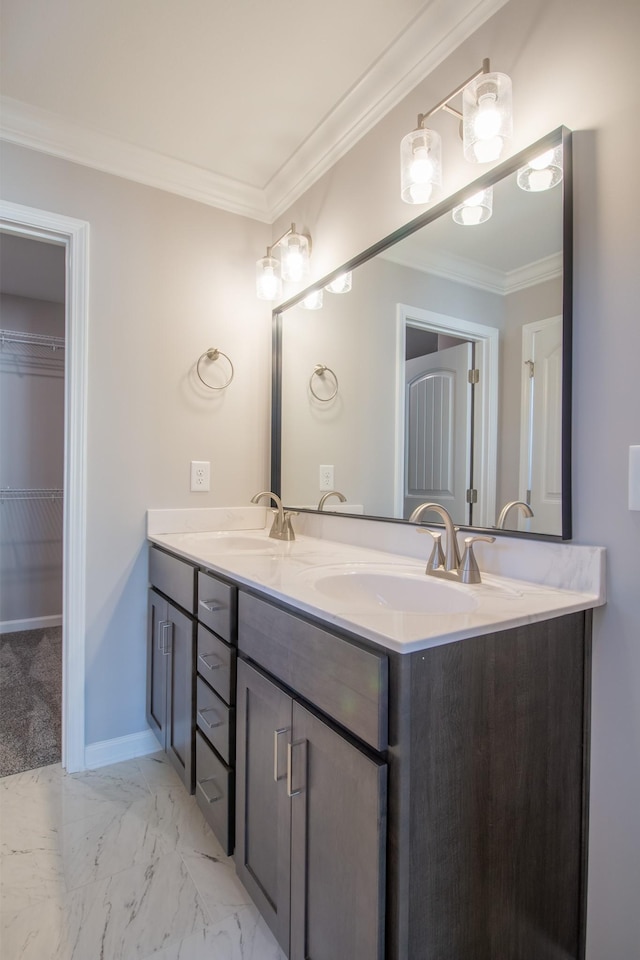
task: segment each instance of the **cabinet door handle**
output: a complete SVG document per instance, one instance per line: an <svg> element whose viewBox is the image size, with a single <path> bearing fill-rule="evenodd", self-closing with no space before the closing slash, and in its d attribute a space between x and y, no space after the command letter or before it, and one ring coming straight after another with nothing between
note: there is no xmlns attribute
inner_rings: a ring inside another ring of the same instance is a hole
<svg viewBox="0 0 640 960"><path fill-rule="evenodd" d="M164 621L162 625L162 654L166 656L170 654L171 650L173 623L170 621Z"/></svg>
<svg viewBox="0 0 640 960"><path fill-rule="evenodd" d="M198 662L201 662L205 668L211 671L219 669L223 666L223 662L214 654L200 654L198 657ZM208 662L208 658L212 658L218 662L210 663Z"/></svg>
<svg viewBox="0 0 640 960"><path fill-rule="evenodd" d="M211 804L223 799L224 793L220 792L215 796L210 796L204 788L204 784L212 783L218 786L215 778L211 777L198 782L198 786L199 786L207 802Z"/></svg>
<svg viewBox="0 0 640 960"><path fill-rule="evenodd" d="M215 600L200 600L199 604L209 612L215 612L224 609L224 604L219 601Z"/></svg>
<svg viewBox="0 0 640 960"><path fill-rule="evenodd" d="M290 799L300 794L304 791L305 786L304 784L297 789L293 791L293 774L292 770L293 762L293 747L305 745L305 775L306 773L306 759L307 753L306 748L307 742L304 738L296 741L289 742L287 746L287 794Z"/></svg>
<svg viewBox="0 0 640 960"><path fill-rule="evenodd" d="M285 727L274 730L274 781L278 782L280 778L279 773L278 752L279 754L279 737L283 734L289 732L290 727Z"/></svg>
<svg viewBox="0 0 640 960"><path fill-rule="evenodd" d="M197 716L210 730L223 725L224 720L220 719L219 715L214 708L209 708L197 711ZM204 715L211 712L216 717L216 721L210 724Z"/></svg>
<svg viewBox="0 0 640 960"><path fill-rule="evenodd" d="M164 631L166 626L170 621L164 620L158 622L157 629L157 644L159 652L164 653Z"/></svg>

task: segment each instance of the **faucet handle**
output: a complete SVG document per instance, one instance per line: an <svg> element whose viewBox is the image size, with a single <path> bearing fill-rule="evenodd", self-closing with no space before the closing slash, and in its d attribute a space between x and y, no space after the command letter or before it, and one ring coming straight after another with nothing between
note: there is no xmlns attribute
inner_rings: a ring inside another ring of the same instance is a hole
<svg viewBox="0 0 640 960"><path fill-rule="evenodd" d="M289 510L283 512L282 525L280 533L280 539L287 541L291 541L295 540L295 534L291 522L291 518L299 515L299 511L287 511Z"/></svg>
<svg viewBox="0 0 640 960"><path fill-rule="evenodd" d="M426 572L437 570L445 567L445 558L441 542L441 533L430 530L426 528L418 528L417 531L420 534L428 534L433 538L434 542L432 551L427 563Z"/></svg>
<svg viewBox="0 0 640 960"><path fill-rule="evenodd" d="M470 536L465 538L465 550L459 568L460 580L464 583L481 583L481 578L480 571L475 556L472 545L476 542L484 542L493 543L496 538L492 536Z"/></svg>

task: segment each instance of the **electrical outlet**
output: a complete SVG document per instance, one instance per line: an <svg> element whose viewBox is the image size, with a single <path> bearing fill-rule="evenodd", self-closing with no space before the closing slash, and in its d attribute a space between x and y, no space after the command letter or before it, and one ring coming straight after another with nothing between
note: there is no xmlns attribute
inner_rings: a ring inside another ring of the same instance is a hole
<svg viewBox="0 0 640 960"><path fill-rule="evenodd" d="M319 465L319 491L328 491L334 488L334 465Z"/></svg>
<svg viewBox="0 0 640 960"><path fill-rule="evenodd" d="M210 491L210 462L206 461L191 461L191 483L190 488L192 492L206 492Z"/></svg>

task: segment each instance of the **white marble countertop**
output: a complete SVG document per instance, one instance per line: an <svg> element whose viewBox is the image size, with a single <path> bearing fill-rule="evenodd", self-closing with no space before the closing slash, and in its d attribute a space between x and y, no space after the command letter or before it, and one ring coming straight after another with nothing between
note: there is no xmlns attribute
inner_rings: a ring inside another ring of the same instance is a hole
<svg viewBox="0 0 640 960"><path fill-rule="evenodd" d="M184 517L182 523L174 514L190 515L191 511L148 511L148 536L152 542L196 564L262 592L265 596L287 603L334 626L350 631L386 648L405 653L595 607L604 603L604 552L602 548L557 544L543 544L546 550L535 549L541 544L508 537L520 557L520 565L511 557L514 570L527 565L520 555L532 547L530 562L535 580L507 577L488 568L493 545L477 553L484 581L477 585L449 585L451 590L464 592L467 612L405 612L380 605L372 609L371 602L348 596L347 600L327 595L317 587L321 575L344 570L395 573L423 582L426 560L401 553L402 541L389 551L298 532L295 541L287 543L269 539L264 523L266 512L243 512L244 519L220 509L212 519ZM428 545L421 536L407 541L414 548L426 556ZM321 518L324 525L344 533L341 519ZM505 564L503 539L493 562L494 567ZM311 515L307 523L317 534L317 522ZM399 524L399 530L415 534L415 529ZM305 519L296 518L304 527Z"/></svg>

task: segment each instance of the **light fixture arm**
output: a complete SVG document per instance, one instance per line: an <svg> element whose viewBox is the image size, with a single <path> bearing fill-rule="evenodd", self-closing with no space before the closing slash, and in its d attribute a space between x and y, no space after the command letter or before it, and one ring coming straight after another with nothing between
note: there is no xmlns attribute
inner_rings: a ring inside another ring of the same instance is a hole
<svg viewBox="0 0 640 960"><path fill-rule="evenodd" d="M278 246L281 242L289 236L296 234L298 232L295 223L292 223L290 227L276 240L271 244L267 246L267 257L271 257L273 249ZM311 253L312 240L308 234L307 238L309 247L309 253Z"/></svg>
<svg viewBox="0 0 640 960"><path fill-rule="evenodd" d="M418 114L417 129L422 129L426 120L440 110L443 109L462 120L462 113L455 108L450 106L449 101L461 94L467 85L480 76L490 72L490 58L484 58L480 69L476 71L435 106L427 112Z"/></svg>

